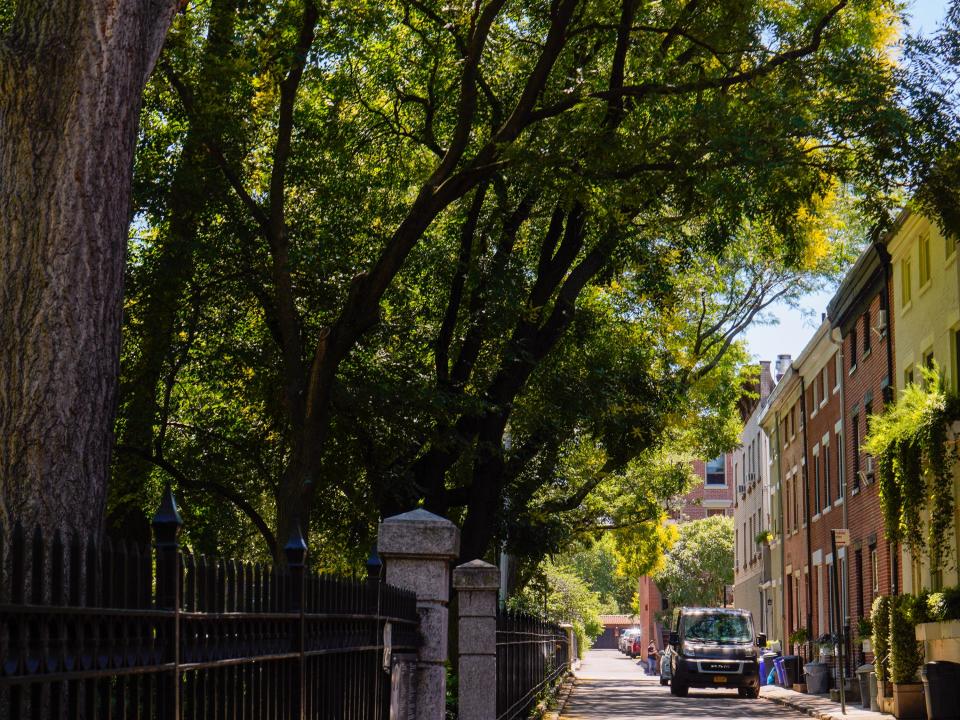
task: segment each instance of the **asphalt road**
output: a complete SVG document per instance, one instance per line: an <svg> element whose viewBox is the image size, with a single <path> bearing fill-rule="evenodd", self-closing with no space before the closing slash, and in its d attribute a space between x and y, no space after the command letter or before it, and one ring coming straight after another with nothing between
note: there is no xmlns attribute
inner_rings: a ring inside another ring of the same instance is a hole
<svg viewBox="0 0 960 720"><path fill-rule="evenodd" d="M740 718L776 718L780 720L808 720L808 716L761 699L741 699L735 691L703 690L691 689L687 698L672 697L668 687L659 686L659 678L645 676L640 659L632 660L615 650L595 650L588 653L577 675L577 682L574 691L561 716L562 720L610 720L662 718L694 718L730 720Z"/></svg>

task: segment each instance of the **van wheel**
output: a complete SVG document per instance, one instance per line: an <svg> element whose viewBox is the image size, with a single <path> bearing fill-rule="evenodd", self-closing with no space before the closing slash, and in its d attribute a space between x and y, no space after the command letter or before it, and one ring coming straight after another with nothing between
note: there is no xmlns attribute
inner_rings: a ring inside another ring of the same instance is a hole
<svg viewBox="0 0 960 720"><path fill-rule="evenodd" d="M668 685L669 681L667 679L661 678L660 680L660 684L661 686L665 686Z"/></svg>
<svg viewBox="0 0 960 720"><path fill-rule="evenodd" d="M738 689L739 696L742 698L756 699L759 695L759 687L755 688L747 687L742 687Z"/></svg>
<svg viewBox="0 0 960 720"><path fill-rule="evenodd" d="M678 697L686 697L688 693L688 687L684 685L681 685L671 682L670 689L671 694Z"/></svg>

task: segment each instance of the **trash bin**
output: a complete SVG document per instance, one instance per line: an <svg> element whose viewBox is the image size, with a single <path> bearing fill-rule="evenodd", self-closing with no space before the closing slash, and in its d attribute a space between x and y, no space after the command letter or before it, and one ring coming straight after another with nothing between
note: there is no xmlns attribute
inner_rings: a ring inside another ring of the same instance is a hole
<svg viewBox="0 0 960 720"><path fill-rule="evenodd" d="M787 682L785 684L786 687L792 687L793 684L800 682L801 672L801 658L797 655L788 655L782 657Z"/></svg>
<svg viewBox="0 0 960 720"><path fill-rule="evenodd" d="M806 675L807 694L824 694L829 692L830 665L826 663L816 662L811 662L804 665Z"/></svg>
<svg viewBox="0 0 960 720"><path fill-rule="evenodd" d="M857 674L860 688L861 706L865 709L870 709L870 700L871 696L870 689L870 678L874 668L872 664L864 664L857 668L856 672ZM873 686L873 695L875 698L876 692L876 684L874 681Z"/></svg>
<svg viewBox="0 0 960 720"><path fill-rule="evenodd" d="M764 685L768 684L767 680L769 675L774 668L774 659L777 657L776 653L770 652L761 652L759 660L760 685Z"/></svg>
<svg viewBox="0 0 960 720"><path fill-rule="evenodd" d="M924 664L920 674L924 687L927 717L933 720L947 720L960 718L960 694L956 691L960 683L960 664L947 661L932 661Z"/></svg>

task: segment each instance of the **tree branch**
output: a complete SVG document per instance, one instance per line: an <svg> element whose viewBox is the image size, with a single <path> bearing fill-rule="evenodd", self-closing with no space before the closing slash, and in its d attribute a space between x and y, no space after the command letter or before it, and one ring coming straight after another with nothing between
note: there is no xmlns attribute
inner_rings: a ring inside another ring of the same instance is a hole
<svg viewBox="0 0 960 720"><path fill-rule="evenodd" d="M133 454L146 460L163 470L175 480L180 487L213 493L228 500L244 513L257 528L264 540L273 558L279 560L277 541L263 518L241 494L215 481L190 479L174 465L162 457L143 449L125 445L119 444L115 447L118 451Z"/></svg>

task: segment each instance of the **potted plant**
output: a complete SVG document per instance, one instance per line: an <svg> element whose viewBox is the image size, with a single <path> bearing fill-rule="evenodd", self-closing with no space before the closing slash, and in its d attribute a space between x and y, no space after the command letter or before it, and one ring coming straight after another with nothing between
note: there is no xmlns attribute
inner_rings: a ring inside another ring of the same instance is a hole
<svg viewBox="0 0 960 720"><path fill-rule="evenodd" d="M820 658L832 658L835 656L837 639L833 634L822 634L817 640Z"/></svg>
<svg viewBox="0 0 960 720"><path fill-rule="evenodd" d="M790 643L795 649L796 654L801 654L802 646L806 644L808 639L808 636L806 628L801 627L789 635L788 639Z"/></svg>
<svg viewBox="0 0 960 720"><path fill-rule="evenodd" d="M925 623L918 623L916 629L917 640L924 642L924 657L928 664L923 668L923 682L927 705L932 717L960 717L960 695L956 690L958 682L956 667L949 662L960 655L960 585L932 593L926 599L927 618Z"/></svg>
<svg viewBox="0 0 960 720"><path fill-rule="evenodd" d="M769 544L773 539L773 533L769 530L763 530L758 533L755 537L755 542L759 545Z"/></svg>
<svg viewBox="0 0 960 720"><path fill-rule="evenodd" d="M925 598L920 598L910 595L893 596L890 601L889 630L889 672L893 687L893 714L900 720L919 720L926 717L926 711L923 684L919 681L918 672L923 659L921 645L917 642L915 633L916 619L920 614L925 614ZM917 612L923 604L922 613Z"/></svg>
<svg viewBox="0 0 960 720"><path fill-rule="evenodd" d="M871 614L872 634L872 643L875 660L874 665L877 682L877 698L883 712L889 712L888 706L892 704L892 688L889 682L889 628L890 596L878 596L874 601Z"/></svg>
<svg viewBox="0 0 960 720"><path fill-rule="evenodd" d="M858 620L857 631L858 636L861 642L861 648L864 653L871 652L872 649L871 638L873 634L873 626L869 617L864 616Z"/></svg>

